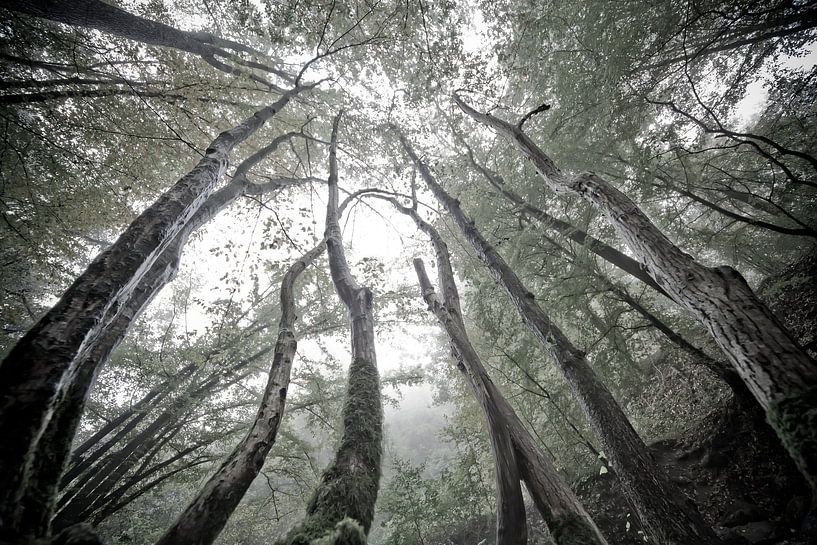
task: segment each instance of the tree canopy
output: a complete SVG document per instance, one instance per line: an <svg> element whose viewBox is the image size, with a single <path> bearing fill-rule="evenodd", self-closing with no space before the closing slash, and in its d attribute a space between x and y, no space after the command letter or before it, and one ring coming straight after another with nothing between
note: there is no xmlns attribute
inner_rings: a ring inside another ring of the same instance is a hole
<svg viewBox="0 0 817 545"><path fill-rule="evenodd" d="M817 386L814 253L817 234L817 7L794 1L550 1L270 0L13 1L3 4L0 31L0 182L2 255L0 428L6 433L1 450L0 543L63 543L73 533L106 543L241 543L327 544L740 543L724 511L739 493L689 484L692 473L726 448L699 430L720 416L716 429L749 429L753 444L733 462L754 468L745 481L760 484L767 451L779 454L779 483L740 496L780 522L775 535L807 536L809 499L817 488ZM603 479L616 479L618 500L601 501ZM781 498L787 486L806 508Z"/></svg>

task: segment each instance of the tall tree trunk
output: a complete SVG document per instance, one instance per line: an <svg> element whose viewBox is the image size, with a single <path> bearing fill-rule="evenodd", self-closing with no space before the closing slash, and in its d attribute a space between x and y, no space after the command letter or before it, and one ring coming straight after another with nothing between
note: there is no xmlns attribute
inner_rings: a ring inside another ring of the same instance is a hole
<svg viewBox="0 0 817 545"><path fill-rule="evenodd" d="M83 520L101 506L105 497L110 493L121 479L137 465L162 438L164 432L183 415L193 408L204 398L217 392L217 388L224 376L235 373L267 355L274 348L270 347L263 348L252 355L234 364L228 369L221 373L209 376L205 381L197 384L185 394L178 397L147 426L123 445L120 449L108 456L91 468L64 493L57 505L59 511L53 522L54 526L57 530L67 527ZM234 383L243 379L245 375L241 375L228 381Z"/></svg>
<svg viewBox="0 0 817 545"><path fill-rule="evenodd" d="M148 271L120 304L117 315L107 327L84 348L76 364L76 374L63 399L55 406L53 414L38 444L23 495L18 531L25 535L44 535L48 533L48 522L53 514L56 492L85 404L85 400L99 370L136 320L159 291L175 277L182 252L190 235L231 204L241 195L268 193L302 181L288 178L278 178L262 184L251 184L246 176L251 169L286 141L299 134L290 132L281 135L243 161L236 169L235 175L229 184L208 197L191 218L179 231L175 237L162 251ZM141 418L135 418L126 426L132 429ZM101 451L94 453L91 458L101 456ZM93 459L75 468L79 470Z"/></svg>
<svg viewBox="0 0 817 545"><path fill-rule="evenodd" d="M680 305L692 313L707 329L764 409L771 424L813 489L817 491L817 435L813 430L817 429L817 362L802 349L735 269L726 266L711 268L701 265L671 242L627 196L593 173L565 174L519 127L477 111L455 96L457 103L465 113L509 138L532 163L550 188L556 192L579 195L600 210L657 283Z"/></svg>
<svg viewBox="0 0 817 545"><path fill-rule="evenodd" d="M447 245L436 229L420 217L415 207L409 208L401 205L396 199L375 194L373 196L390 202L396 209L412 218L419 229L428 235L435 250L439 285L444 297L441 306L433 301L429 303L436 314L442 316L441 324L447 329L453 346L455 336L464 347L459 367L473 388L482 391L488 400L487 411L500 411L502 416L494 416L494 420L501 421L512 441L518 476L523 480L545 522L559 545L570 545L579 542L588 545L606 545L606 541L585 509L525 427L512 407L491 380L478 355L470 344L462 318L462 312ZM423 293L433 289L428 281L427 287L423 287Z"/></svg>
<svg viewBox="0 0 817 545"><path fill-rule="evenodd" d="M364 545L373 520L375 504L379 487L382 450L382 423L383 417L375 349L372 307L372 293L368 287L359 286L352 275L345 257L342 234L339 222L337 150L338 132L341 114L334 118L329 157L329 196L327 208L325 237L332 279L338 294L350 314L352 362L349 371L347 395L343 410L343 434L333 462L323 473L320 481L307 507L305 519L292 530L279 544L296 545L327 537L327 544Z"/></svg>
<svg viewBox="0 0 817 545"><path fill-rule="evenodd" d="M298 345L293 331L296 319L294 284L301 272L324 251L326 245L323 241L290 266L283 279L280 292L281 315L272 364L269 372L267 384L255 419L244 438L207 482L174 523L157 542L157 545L185 545L191 543L210 545L219 534L234 510L261 469L274 442L283 415L293 360Z"/></svg>
<svg viewBox="0 0 817 545"><path fill-rule="evenodd" d="M119 315L103 336L104 342L95 343L78 365L74 382L56 409L37 445L28 480L21 502L20 529L25 534L48 535L60 482L66 463L70 456L72 440L78 428L90 389L101 366L122 339L129 323L135 319L148 302L175 273L177 262L173 261L167 268L156 271L137 286L132 295L132 301L139 301L135 309L129 309ZM134 419L134 426L139 422Z"/></svg>
<svg viewBox="0 0 817 545"><path fill-rule="evenodd" d="M467 378L485 417L495 462L496 492L496 545L525 545L527 541L527 529L525 507L520 484L520 478L512 442L504 416L486 383L490 381L479 357L468 339L459 315L450 303L444 304L437 296L432 285L427 276L421 259L415 258L414 264L420 284L422 296L447 333L454 355Z"/></svg>
<svg viewBox="0 0 817 545"><path fill-rule="evenodd" d="M720 543L718 539L696 510L659 468L617 402L597 377L582 352L575 347L541 308L513 271L490 244L486 241L461 209L457 200L448 195L436 181L428 168L416 155L402 134L398 133L405 149L430 189L447 210L479 257L504 289L527 325L545 350L549 352L583 410L605 453L619 477L625 491L633 503L648 535L654 542L664 545L695 545Z"/></svg>

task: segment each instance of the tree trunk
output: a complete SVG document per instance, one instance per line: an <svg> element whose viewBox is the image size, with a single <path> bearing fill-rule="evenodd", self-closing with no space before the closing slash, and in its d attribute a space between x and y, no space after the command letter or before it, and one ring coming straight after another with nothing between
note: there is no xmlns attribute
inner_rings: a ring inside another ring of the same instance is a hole
<svg viewBox="0 0 817 545"><path fill-rule="evenodd" d="M415 208L404 207L394 198L371 195L390 202L398 210L412 218L419 229L428 235L435 250L438 274L438 281L443 297L442 306L434 312L443 316L442 324L449 333L449 338L455 334L465 349L456 353L469 355L460 359L460 369L474 389L479 389L489 402L487 411L500 411L502 416L494 416L495 421L501 420L512 442L518 477L522 478L537 508L548 526L558 545L584 544L589 545L607 545L606 541L578 499L558 473L548 457L543 453L511 406L491 380L465 333L458 293L447 245L435 228L420 217ZM424 294L429 290L423 287ZM433 291L428 281L428 288Z"/></svg>
<svg viewBox="0 0 817 545"><path fill-rule="evenodd" d="M656 283L646 272L640 263L602 241L590 236L584 231L566 222L554 217L543 210L529 204L519 195L509 189L500 175L478 164L469 148L468 155L472 164L489 182L496 189L511 202L520 207L525 212L535 218L546 227L551 228L567 238L584 246L590 251L614 266L646 284L659 293L668 297L661 286Z"/></svg>
<svg viewBox="0 0 817 545"><path fill-rule="evenodd" d="M325 237L332 279L338 294L350 313L352 362L349 371L347 396L343 410L343 434L333 462L322 474L321 481L307 507L305 519L292 530L279 544L295 545L326 537L327 544L364 545L371 526L379 486L382 449L382 408L380 398L380 388L375 351L372 306L372 293L368 287L358 285L351 273L344 254L342 233L339 222L337 150L338 130L341 114L334 119L329 158L330 168Z"/></svg>
<svg viewBox="0 0 817 545"><path fill-rule="evenodd" d="M513 271L490 244L485 240L460 208L459 202L446 193L436 181L428 168L416 155L404 137L399 135L403 146L431 190L448 211L479 257L503 287L525 322L542 346L551 356L577 399L612 466L618 475L625 491L633 503L648 535L654 542L664 545L695 545L720 543L718 539L694 507L661 471L620 407L605 386L599 381L584 354L574 346L541 308Z"/></svg>
<svg viewBox="0 0 817 545"><path fill-rule="evenodd" d="M202 399L217 392L216 388L224 376L242 369L263 357L272 351L272 347L265 347L249 357L234 364L224 372L210 376L187 393L178 397L146 427L133 437L115 453L109 455L74 483L72 487L64 493L57 505L59 511L53 522L55 529L59 530L82 521L102 505L104 499L130 470L134 468L157 443L170 424L176 422ZM229 382L233 383L244 378L240 376Z"/></svg>
<svg viewBox="0 0 817 545"><path fill-rule="evenodd" d="M23 535L46 535L49 531L47 521L52 517L56 492L85 404L85 400L99 370L136 320L159 291L175 277L182 252L190 235L231 204L241 195L267 193L301 181L288 178L280 178L261 184L251 184L246 175L252 167L298 133L289 132L275 138L267 145L250 156L239 165L231 182L210 196L180 230L173 240L163 249L153 264L121 304L116 316L98 337L89 342L77 359L76 374L62 401L55 406L53 414L38 444L21 503L23 511L20 515L19 530ZM105 452L101 450L82 463L75 466L73 472L65 477L69 479ZM135 418L126 426L125 433L136 425L142 418Z"/></svg>
<svg viewBox="0 0 817 545"><path fill-rule="evenodd" d="M455 96L456 103L473 118L510 138L514 144L533 164L550 188L556 192L580 195L600 210L657 283L680 305L692 313L708 330L766 412L769 421L813 489L817 490L817 433L817 363L796 342L735 269L726 266L710 268L701 265L671 242L627 196L593 173L566 175L517 127L487 114L479 113Z"/></svg>
<svg viewBox="0 0 817 545"><path fill-rule="evenodd" d="M301 272L324 251L326 245L323 241L292 264L283 279L280 294L281 317L279 323L278 336L266 387L255 419L244 438L207 482L174 523L157 542L157 545L185 545L193 542L199 545L209 545L216 539L234 510L262 468L268 454L274 443L284 410L292 365L298 343L293 332L296 319L294 285Z"/></svg>
<svg viewBox="0 0 817 545"><path fill-rule="evenodd" d="M457 311L449 304L445 304L439 300L426 274L422 260L416 257L414 264L420 284L422 296L447 333L453 352L469 382L485 417L494 455L496 474L496 508L497 512L496 539L497 545L523 545L527 543L527 529L525 507L520 484L520 478L512 442L505 419L486 383L490 381L479 357L468 339Z"/></svg>
<svg viewBox="0 0 817 545"><path fill-rule="evenodd" d="M99 0L6 0L4 7L25 14L75 26L91 28L130 40L156 46L169 47L194 54L215 68L226 73L238 75L243 74L273 90L283 91L275 85L255 75L249 69L253 68L272 73L292 82L292 76L273 67L256 62L243 60L227 50L252 54L261 57L262 53L237 42L226 40L204 32L188 32L132 14L120 8ZM243 69L222 63L217 57L226 58L247 68Z"/></svg>

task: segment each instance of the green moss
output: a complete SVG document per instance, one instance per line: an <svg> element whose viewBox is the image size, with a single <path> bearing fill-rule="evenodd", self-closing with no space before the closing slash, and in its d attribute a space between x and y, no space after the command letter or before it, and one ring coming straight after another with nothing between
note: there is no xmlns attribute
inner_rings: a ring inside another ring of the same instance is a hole
<svg viewBox="0 0 817 545"><path fill-rule="evenodd" d="M561 517L554 522L550 527L551 533L557 545L590 545L599 544L599 541L594 530L589 526L585 520L576 515L571 513Z"/></svg>
<svg viewBox="0 0 817 545"><path fill-rule="evenodd" d="M813 490L817 490L817 456L813 455L817 452L817 387L812 387L804 392L778 400L770 404L767 413L768 422L773 427L800 470L804 474Z"/></svg>
<svg viewBox="0 0 817 545"><path fill-rule="evenodd" d="M365 544L365 538L371 526L379 486L382 451L382 411L378 373L375 364L362 360L355 360L350 367L347 397L343 411L343 435L334 460L324 472L320 482L308 504L305 519L289 533L279 545ZM356 534L352 526L360 530Z"/></svg>

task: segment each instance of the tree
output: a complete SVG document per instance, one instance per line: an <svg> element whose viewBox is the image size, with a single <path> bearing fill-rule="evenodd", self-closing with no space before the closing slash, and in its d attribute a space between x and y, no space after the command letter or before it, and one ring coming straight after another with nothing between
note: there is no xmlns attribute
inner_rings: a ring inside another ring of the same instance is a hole
<svg viewBox="0 0 817 545"><path fill-rule="evenodd" d="M372 294L369 288L359 286L350 272L343 250L343 238L339 223L337 146L341 112L334 118L329 156L329 197L327 205L325 238L332 279L339 297L347 308L351 323L351 348L352 362L349 369L348 389L343 411L343 434L333 462L324 472L307 508L306 518L290 532L282 543L289 545L300 545L331 535L330 544L364 544L372 522L380 479L382 447L382 411L374 339L374 322L372 314Z"/></svg>
<svg viewBox="0 0 817 545"><path fill-rule="evenodd" d="M646 447L609 391L596 377L584 354L575 347L535 302L534 297L465 215L456 200L446 193L436 181L428 168L418 157L402 134L401 144L435 196L446 208L465 237L517 307L520 315L542 346L551 356L582 407L588 420L622 482L628 496L636 507L641 520L654 542L669 543L718 543L718 539L695 509L690 509L681 498L681 494L656 465Z"/></svg>
<svg viewBox="0 0 817 545"><path fill-rule="evenodd" d="M797 343L771 312L754 293L743 277L732 267L706 268L669 241L628 197L593 173L565 175L553 162L520 128L488 114L481 114L456 97L457 103L465 113L507 136L534 165L538 172L554 191L575 193L598 207L657 282L669 292L673 300L694 314L706 327L759 402L766 410L769 421L811 485L817 488L817 482L809 454L815 446L808 430L814 417L814 386L817 382L817 364Z"/></svg>

